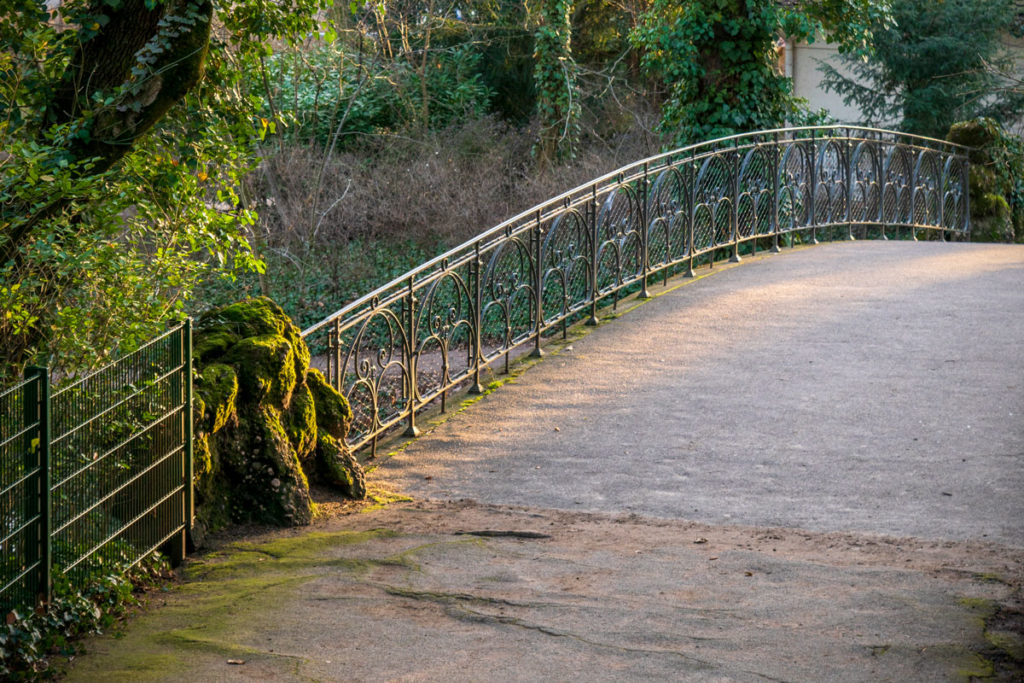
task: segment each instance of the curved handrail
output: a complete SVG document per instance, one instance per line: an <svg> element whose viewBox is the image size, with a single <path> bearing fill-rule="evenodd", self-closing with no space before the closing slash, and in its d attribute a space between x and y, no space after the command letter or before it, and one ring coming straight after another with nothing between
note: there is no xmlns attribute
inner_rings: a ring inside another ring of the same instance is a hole
<svg viewBox="0 0 1024 683"><path fill-rule="evenodd" d="M814 243L823 229L844 228L844 236L872 232L885 239L887 231L905 229L915 240L919 231L932 231L943 238L969 235L966 147L944 141L887 130L845 126L776 129L735 135L666 152L627 165L518 214L347 305L301 333L313 347L328 349L328 380L351 401L355 418L348 444L354 449L375 441L383 431L405 420L414 435L417 410L467 379L479 390L481 370L529 342L539 354L542 335L574 316L587 315L595 323L598 303L636 285L645 294L651 277L680 267L691 275L697 258L713 259L721 249L738 261L741 246L765 241L777 252L781 236L803 234Z"/></svg>

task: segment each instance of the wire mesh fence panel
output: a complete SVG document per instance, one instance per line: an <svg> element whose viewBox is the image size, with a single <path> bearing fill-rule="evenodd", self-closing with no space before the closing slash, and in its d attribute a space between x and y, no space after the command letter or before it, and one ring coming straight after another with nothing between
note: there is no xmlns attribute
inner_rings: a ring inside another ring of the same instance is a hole
<svg viewBox="0 0 1024 683"><path fill-rule="evenodd" d="M13 608L33 605L41 590L45 572L43 545L46 541L44 519L46 501L42 491L45 485L45 464L41 456L45 416L42 409L47 379L45 374L37 374L0 393L0 526L0 605L4 613Z"/></svg>
<svg viewBox="0 0 1024 683"><path fill-rule="evenodd" d="M189 367L185 328L180 325L150 342L141 349L54 393L52 401L53 427L51 487L54 565L77 581L110 562L135 563L186 527L185 504L188 482L187 443L191 411L186 409L186 377Z"/></svg>

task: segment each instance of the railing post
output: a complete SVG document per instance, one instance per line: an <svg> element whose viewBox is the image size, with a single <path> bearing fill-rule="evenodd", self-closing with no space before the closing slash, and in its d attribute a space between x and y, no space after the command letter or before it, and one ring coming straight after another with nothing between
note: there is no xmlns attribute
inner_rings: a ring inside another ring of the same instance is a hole
<svg viewBox="0 0 1024 683"><path fill-rule="evenodd" d="M417 380L417 343L415 313L415 307L416 301L414 289L414 278L410 275L408 282L407 309L408 313L406 341L403 350L407 375L407 395L408 425L404 435L410 437L419 437L420 431L415 425L416 406L416 397L418 389Z"/></svg>
<svg viewBox="0 0 1024 683"><path fill-rule="evenodd" d="M333 378L329 378L329 384L332 384L339 393L343 393L344 374L342 370L341 329L341 323L340 318L335 318L329 336L329 346L331 354L328 363L329 372L333 366Z"/></svg>
<svg viewBox="0 0 1024 683"><path fill-rule="evenodd" d="M738 264L741 260L739 253L738 215L739 187L740 155L737 149L737 140L734 139L733 143L731 177L730 182L731 186L730 217L733 245L733 252L730 262Z"/></svg>
<svg viewBox="0 0 1024 683"><path fill-rule="evenodd" d="M687 166L687 191L689 195L688 218L688 225L689 255L687 271L685 276L691 278L695 276L694 268L695 230L696 208L696 163L691 155L691 159Z"/></svg>
<svg viewBox="0 0 1024 683"><path fill-rule="evenodd" d="M597 223L598 212L597 207L597 190L596 185L591 185L591 200L588 206L589 219L591 238L590 242L591 252L591 314L585 325L594 326L598 324L597 312L598 278L599 229Z"/></svg>
<svg viewBox="0 0 1024 683"><path fill-rule="evenodd" d="M470 265L474 291L473 336L471 341L472 347L474 372L473 377L473 383L469 390L469 394L482 394L484 390L481 381L482 343L482 264L480 244L478 241L474 247L474 259Z"/></svg>
<svg viewBox="0 0 1024 683"><path fill-rule="evenodd" d="M817 217L816 206L817 170L816 130L811 130L811 152L809 156L810 162L810 197L808 222L811 227L811 244L819 244L816 234L816 221Z"/></svg>
<svg viewBox="0 0 1024 683"><path fill-rule="evenodd" d="M171 345L171 353L174 369L169 378L171 393L176 403L176 409L180 411L176 435L185 442L187 431L186 424L191 421L191 415L185 415L189 407L186 403L186 382L185 373L187 361L185 344L184 323L180 321L168 323L168 338ZM184 480L188 475L188 465L185 461L186 449L182 442L182 459L178 473L183 488L180 501L174 504L178 514L178 522L181 526L181 532L168 540L166 550L172 565L177 566L183 562L186 556L187 532L188 497L185 492L186 484Z"/></svg>
<svg viewBox="0 0 1024 683"><path fill-rule="evenodd" d="M773 241L771 249L771 253L778 253L781 251L779 243L779 205L780 181L779 177L780 173L780 154L779 137L777 132L773 133L772 158L772 176L773 190L772 227Z"/></svg>
<svg viewBox="0 0 1024 683"><path fill-rule="evenodd" d="M971 230L971 212L969 186L969 172L970 168L969 161L969 157L965 155L963 158L963 163L964 169L962 175L963 178L961 191L964 198L964 215L962 233L969 238Z"/></svg>
<svg viewBox="0 0 1024 683"><path fill-rule="evenodd" d="M918 167L920 159L920 152L916 152L910 173L911 183L911 203L909 219L911 237L912 241L917 241L916 216L918 188Z"/></svg>
<svg viewBox="0 0 1024 683"><path fill-rule="evenodd" d="M888 241L886 226L884 222L885 212L885 197L886 183L884 175L885 169L883 158L884 147L880 136L875 136L876 140L874 142L879 151L874 155L875 159L875 174L876 180L879 190L879 195L877 220L881 230L882 239Z"/></svg>
<svg viewBox="0 0 1024 683"><path fill-rule="evenodd" d="M643 168L643 176L640 182L639 202L640 206L641 240L642 273L641 282L641 290L638 298L644 299L651 298L648 289L649 259L648 199L649 187L648 183L649 179L648 175L649 171L648 163L645 162Z"/></svg>
<svg viewBox="0 0 1024 683"><path fill-rule="evenodd" d="M25 371L25 379L31 380L25 387L23 398L23 415L26 423L36 422L35 439L31 431L25 436L25 472L38 467L34 485L29 485L25 501L25 521L36 519L26 529L26 566L39 562L33 589L40 602L49 603L52 596L52 562L51 527L52 499L50 481L50 448L52 437L50 411L50 381L48 368L43 366L28 366Z"/></svg>
<svg viewBox="0 0 1024 683"><path fill-rule="evenodd" d="M544 315L543 310L543 231L541 221L541 211L537 210L535 216L535 223L531 236L534 244L531 257L533 261L534 287L534 304L533 308L536 319L534 329L534 349L529 356L539 358L544 355L541 345Z"/></svg>
<svg viewBox="0 0 1024 683"><path fill-rule="evenodd" d="M853 228L853 199L854 197L853 184L854 175L852 142L849 136L849 129L845 129L846 135L846 171L847 175L846 182L847 196L846 207L847 229L847 241L854 241Z"/></svg>
<svg viewBox="0 0 1024 683"><path fill-rule="evenodd" d="M944 218L945 214L945 203L947 194L948 174L946 169L951 167L950 163L946 163L945 153L942 158L943 160L942 168L943 168L939 181L938 195L939 199L938 214L938 221L940 237L941 241L947 242L947 229Z"/></svg>
<svg viewBox="0 0 1024 683"><path fill-rule="evenodd" d="M194 489L194 426L193 343L193 320L189 317L185 319L183 331L184 337L185 363L185 412L186 416L185 431L186 485L185 487L186 501L185 539L191 534L195 516Z"/></svg>

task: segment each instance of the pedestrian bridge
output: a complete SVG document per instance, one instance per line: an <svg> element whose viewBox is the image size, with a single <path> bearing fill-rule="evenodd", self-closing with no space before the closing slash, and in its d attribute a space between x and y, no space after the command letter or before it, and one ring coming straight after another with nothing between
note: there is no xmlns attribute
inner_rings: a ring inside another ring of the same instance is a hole
<svg viewBox="0 0 1024 683"><path fill-rule="evenodd" d="M510 356L527 348L539 356L546 338L562 334L573 321L598 322L598 309L634 292L645 298L674 274L693 276L699 268L725 260L737 263L743 256L826 240L963 239L969 234L966 149L947 142L876 129L845 127L819 127L774 130L724 138L644 159L563 194L518 215L357 300L302 333L314 353L324 358L329 381L350 400L354 417L348 445L374 452L380 435L402 425L409 436L418 434L417 414L433 401L445 406L448 392L463 383L479 394L483 370L508 366ZM641 338L637 351L649 351Z"/></svg>

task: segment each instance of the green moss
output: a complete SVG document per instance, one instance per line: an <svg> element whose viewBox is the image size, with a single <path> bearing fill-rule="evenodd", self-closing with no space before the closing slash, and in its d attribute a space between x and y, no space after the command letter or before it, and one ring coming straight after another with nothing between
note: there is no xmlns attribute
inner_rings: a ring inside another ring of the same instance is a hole
<svg viewBox="0 0 1024 683"><path fill-rule="evenodd" d="M239 387L237 375L230 366L220 363L214 363L203 368L198 374L195 384L195 391L204 403L203 419L199 424L199 431L210 434L220 431L236 412L236 403Z"/></svg>
<svg viewBox="0 0 1024 683"><path fill-rule="evenodd" d="M341 442L323 430L318 433L317 456L317 463L321 478L324 482L340 490L344 495L357 500L365 498L366 494L366 485L364 471L349 449Z"/></svg>
<svg viewBox="0 0 1024 683"><path fill-rule="evenodd" d="M989 162L990 158L984 148L996 142L1000 136L997 122L990 119L977 119L956 123L952 125L947 136L948 141L961 145L972 148L968 153L970 162L976 164Z"/></svg>
<svg viewBox="0 0 1024 683"><path fill-rule="evenodd" d="M1024 663L1024 635L1010 631L998 630L986 630L985 638L992 646L1006 654L1012 660L1019 663Z"/></svg>
<svg viewBox="0 0 1024 683"><path fill-rule="evenodd" d="M977 242L1014 242L1014 228L1010 208L1003 196L989 193L981 196L977 201L985 211L975 216L972 209L971 240Z"/></svg>
<svg viewBox="0 0 1024 683"><path fill-rule="evenodd" d="M279 413L274 407L240 405L237 424L222 431L218 442L221 470L218 495L228 498L230 516L235 521L253 521L272 524L295 525L308 524L312 519L312 502L309 496L307 479L288 438Z"/></svg>
<svg viewBox="0 0 1024 683"><path fill-rule="evenodd" d="M347 436L352 417L352 412L350 406L345 397L328 384L320 370L312 369L306 373L306 383L312 393L316 411L316 419L318 427L338 439L343 439Z"/></svg>
<svg viewBox="0 0 1024 683"><path fill-rule="evenodd" d="M287 407L296 384L295 363L292 346L280 336L268 335L245 338L238 342L224 358L224 362L233 365L237 370L239 382L239 399L256 404L269 404Z"/></svg>
<svg viewBox="0 0 1024 683"><path fill-rule="evenodd" d="M994 673L994 666L992 662L974 652L964 656L964 664L957 670L956 674L959 679L965 681L972 681L978 679L984 679L993 677Z"/></svg>
<svg viewBox="0 0 1024 683"><path fill-rule="evenodd" d="M206 330L199 328L196 333L193 345L193 357L201 364L222 356L235 344L240 340L239 336L230 331L218 328Z"/></svg>
<svg viewBox="0 0 1024 683"><path fill-rule="evenodd" d="M296 386L292 396L291 404L288 410L283 414L282 419L286 433L299 461L304 462L312 456L317 444L317 418L312 393L307 385L303 383Z"/></svg>
<svg viewBox="0 0 1024 683"><path fill-rule="evenodd" d="M283 338L292 346L294 370L297 377L303 377L309 366L310 356L309 350L301 336L301 332L279 306L266 296L229 305L208 314L200 320L199 328L215 330L233 335L238 339L271 335Z"/></svg>
<svg viewBox="0 0 1024 683"><path fill-rule="evenodd" d="M195 477L200 477L210 474L213 468L212 457L209 442L209 436L205 434L199 434L193 441L193 469Z"/></svg>

